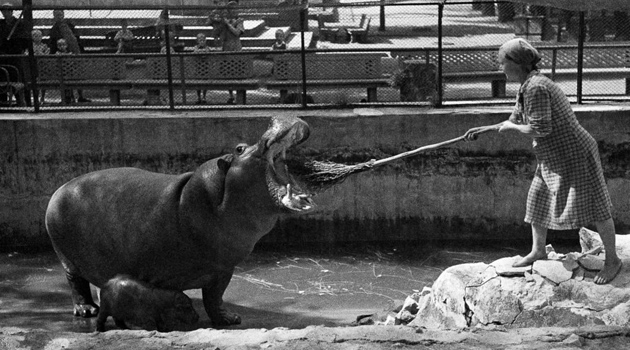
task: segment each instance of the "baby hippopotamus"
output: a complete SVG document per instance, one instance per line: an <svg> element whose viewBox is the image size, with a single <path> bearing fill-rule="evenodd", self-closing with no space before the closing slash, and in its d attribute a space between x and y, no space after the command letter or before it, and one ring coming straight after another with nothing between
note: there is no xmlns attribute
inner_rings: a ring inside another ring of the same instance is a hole
<svg viewBox="0 0 630 350"><path fill-rule="evenodd" d="M146 283L131 278L125 275L118 275L108 281L100 291L100 309L97 320L96 331L105 331L105 323L108 316L112 316L117 326L122 329L135 328L165 332L182 329L197 322L199 317L193 307L190 299L183 292L156 288Z"/></svg>

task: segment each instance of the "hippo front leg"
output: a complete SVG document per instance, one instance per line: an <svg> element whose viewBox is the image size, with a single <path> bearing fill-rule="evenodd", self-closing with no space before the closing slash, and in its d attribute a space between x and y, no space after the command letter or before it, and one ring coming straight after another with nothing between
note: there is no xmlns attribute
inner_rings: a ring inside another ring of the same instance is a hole
<svg viewBox="0 0 630 350"><path fill-rule="evenodd" d="M237 314L229 312L222 307L223 301L223 295L233 275L233 270L226 272L217 272L212 279L212 283L202 289L202 295L204 307L214 327L241 324L241 317Z"/></svg>

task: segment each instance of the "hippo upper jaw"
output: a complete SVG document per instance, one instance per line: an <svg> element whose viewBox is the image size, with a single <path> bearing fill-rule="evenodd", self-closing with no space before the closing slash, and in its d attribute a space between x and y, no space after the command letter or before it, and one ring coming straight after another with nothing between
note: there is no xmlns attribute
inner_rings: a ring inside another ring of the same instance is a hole
<svg viewBox="0 0 630 350"><path fill-rule="evenodd" d="M310 194L306 194L294 180L289 172L285 162L286 156L286 150L305 141L309 135L308 124L298 118L292 117L274 117L269 128L260 140L259 145L262 149L267 162L266 180L269 192L278 206L290 212L304 212L309 211L315 207Z"/></svg>

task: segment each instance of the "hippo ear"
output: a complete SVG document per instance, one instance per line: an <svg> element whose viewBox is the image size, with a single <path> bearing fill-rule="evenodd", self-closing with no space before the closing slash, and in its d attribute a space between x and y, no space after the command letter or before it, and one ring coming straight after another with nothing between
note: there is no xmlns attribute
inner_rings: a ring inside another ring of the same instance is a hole
<svg viewBox="0 0 630 350"><path fill-rule="evenodd" d="M217 163L218 168L224 173L227 174L228 171L231 165L231 163L233 159L234 158L232 154L227 154L218 158Z"/></svg>

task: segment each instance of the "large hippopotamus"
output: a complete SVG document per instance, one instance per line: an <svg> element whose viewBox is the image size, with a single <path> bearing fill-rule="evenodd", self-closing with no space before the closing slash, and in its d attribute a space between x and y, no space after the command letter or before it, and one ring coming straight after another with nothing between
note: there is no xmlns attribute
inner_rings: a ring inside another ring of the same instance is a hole
<svg viewBox="0 0 630 350"><path fill-rule="evenodd" d="M72 292L75 316L90 317L98 315L98 307L94 302L90 292L90 283L100 288L117 275L126 275L159 288L175 290L202 289L203 305L214 326L222 326L240 323L240 317L224 309L222 296L231 279L235 266L248 256L259 239L271 230L281 214L309 211L313 206L310 195L302 192L298 184L294 184L285 164L285 150L306 140L309 135L308 125L297 117L275 117L259 141L255 145L238 144L232 153L205 162L196 171L178 175L160 174L134 168L116 168L92 172L78 177L61 186L52 196L46 212L46 227L54 248L65 270Z"/></svg>

